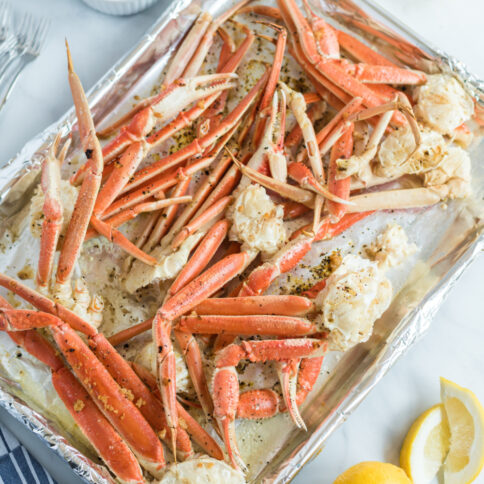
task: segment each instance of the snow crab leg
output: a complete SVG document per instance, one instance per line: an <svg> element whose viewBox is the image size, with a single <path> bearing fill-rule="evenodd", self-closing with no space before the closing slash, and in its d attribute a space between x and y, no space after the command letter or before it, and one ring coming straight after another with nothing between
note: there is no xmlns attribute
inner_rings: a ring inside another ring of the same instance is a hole
<svg viewBox="0 0 484 484"><path fill-rule="evenodd" d="M66 233L62 249L60 253L56 277L57 292L70 293L70 282L73 272L75 263L79 256L83 242L94 207L96 197L100 187L103 164L101 149L95 130L86 97L79 78L74 71L69 48L66 42L68 64L69 80L78 120L79 132L83 149L87 158L86 167L86 172Z"/></svg>
<svg viewBox="0 0 484 484"><path fill-rule="evenodd" d="M298 360L299 368L297 372L297 378L296 385L290 384L294 390L286 390L285 394L296 393L292 398L295 403L288 406L281 402L278 394L274 391L269 389L251 390L244 392L240 394L237 409L237 418L251 419L268 418L276 415L280 412L285 412L291 409L296 409L303 404L307 396L313 387L320 373L323 361L323 357L315 357L313 358L305 358ZM300 416L299 418L294 415L292 417L294 421L303 422L299 426L304 429L305 425Z"/></svg>
<svg viewBox="0 0 484 484"><path fill-rule="evenodd" d="M293 38L296 59L304 64L303 66L311 75L314 78L339 97L345 103L349 101L348 97L341 94L341 90L353 97L362 97L365 105L369 107L377 106L385 102L382 98L364 84L345 72L339 65L331 59L325 59L319 54L314 34L309 25L296 4L294 0L279 0L278 4L285 22L291 32L298 32ZM405 124L405 119L396 112L392 121L398 125Z"/></svg>
<svg viewBox="0 0 484 484"><path fill-rule="evenodd" d="M58 347L87 392L100 410L127 443L144 466L156 475L164 468L165 464L162 446L152 429L135 405L126 396L107 370L73 329L58 317L49 313L27 310L0 309L0 330L5 331L23 331L35 328L49 328Z"/></svg>
<svg viewBox="0 0 484 484"><path fill-rule="evenodd" d="M137 460L125 442L115 430L83 387L65 366L54 347L42 336L34 330L26 330L24 331L8 331L10 338L29 353L44 363L51 369L52 381L54 388L83 433L112 471L117 476L125 482L140 484L144 482L143 476ZM0 309L13 309L4 299L0 297Z"/></svg>
<svg viewBox="0 0 484 484"><path fill-rule="evenodd" d="M196 443L210 455L219 460L223 460L224 456L220 447L217 443L184 408L177 400L177 411L179 416L186 423L187 431L192 437ZM156 379L147 369L140 365L135 363L131 363L133 369L158 399L161 401L160 393L157 384Z"/></svg>
<svg viewBox="0 0 484 484"><path fill-rule="evenodd" d="M230 72L224 72L185 79L178 79L166 87L151 101L150 105L136 113L129 124L121 130L120 134L103 148L104 163L109 163L121 154L134 143L143 142L145 138L152 130L156 124L169 121L189 105L209 97L233 86L232 80L238 76ZM185 127L190 118L189 116L183 124L172 125L171 134ZM140 144L137 150L144 150L144 145Z"/></svg>
<svg viewBox="0 0 484 484"><path fill-rule="evenodd" d="M172 154L136 172L129 183L125 187L121 193L124 193L135 188L170 168L180 164L187 159L196 155L213 144L213 142L231 130L240 119L255 99L263 85L265 85L268 75L267 71L258 81L236 108L224 119L220 125L211 130L208 134L199 139L196 139L183 148Z"/></svg>
<svg viewBox="0 0 484 484"><path fill-rule="evenodd" d="M242 360L247 359L252 362L269 361L283 361L298 358L310 358L324 356L327 350L327 344L325 340L306 338L308 339L299 339L269 340L257 341L244 341L239 345L232 344L226 347L216 355L215 370L213 380L213 395L215 416L223 433L224 440L228 454L233 466L237 469L241 468L245 470L246 468L238 450L235 435L234 421L237 414L239 399L239 386L237 373L235 368Z"/></svg>
<svg viewBox="0 0 484 484"><path fill-rule="evenodd" d="M62 136L59 132L51 145L45 158L42 165L42 172L41 183L42 189L45 195L45 200L43 206L44 220L42 224L41 244L36 281L37 286L46 290L50 282L52 274L55 254L62 226L63 218L63 209L60 194L60 179L61 181L60 169L70 144L70 139L65 143L57 157L56 154Z"/></svg>
<svg viewBox="0 0 484 484"><path fill-rule="evenodd" d="M159 386L168 425L171 429L172 437L175 438L178 421L176 406L176 382L175 359L171 339L172 322L177 318L223 287L226 283L241 272L245 266L248 255L243 253L229 255L208 269L165 302L157 312L153 321L153 338L158 349L157 360L157 369Z"/></svg>
<svg viewBox="0 0 484 484"><path fill-rule="evenodd" d="M324 219L321 224L318 232L314 234L302 231L292 240L285 245L279 252L274 255L272 259L253 270L245 280L238 295L241 296L254 296L261 295L279 275L287 272L294 268L298 263L309 251L313 243L319 241L329 239L338 235L343 232L356 223L372 213L367 211L356 214L348 214L344 216L336 223L332 224L328 218Z"/></svg>

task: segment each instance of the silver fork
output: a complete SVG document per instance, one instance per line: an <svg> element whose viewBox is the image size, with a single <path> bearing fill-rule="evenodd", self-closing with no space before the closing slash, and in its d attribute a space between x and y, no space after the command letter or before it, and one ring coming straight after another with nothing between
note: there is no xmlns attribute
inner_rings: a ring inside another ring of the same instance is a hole
<svg viewBox="0 0 484 484"><path fill-rule="evenodd" d="M40 50L47 34L49 23L46 19L37 20L30 14L24 14L21 24L15 36L16 41L13 49L9 49L8 58L0 72L0 111L7 100L20 74L27 64L34 60L40 54Z"/></svg>
<svg viewBox="0 0 484 484"><path fill-rule="evenodd" d="M15 38L12 33L11 28L11 9L9 4L5 2L0 2L0 54L7 52L11 49L15 42Z"/></svg>

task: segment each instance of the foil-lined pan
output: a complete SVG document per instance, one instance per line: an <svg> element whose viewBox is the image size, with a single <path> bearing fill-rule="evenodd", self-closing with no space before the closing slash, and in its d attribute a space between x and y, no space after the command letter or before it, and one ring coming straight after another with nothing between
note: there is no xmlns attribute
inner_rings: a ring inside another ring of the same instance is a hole
<svg viewBox="0 0 484 484"><path fill-rule="evenodd" d="M317 454L330 434L341 424L404 352L426 332L434 315L462 273L484 247L482 208L476 200L482 199L484 166L477 161L484 157L484 143L476 141L472 147L474 198L467 202L453 202L449 204L447 218L449 222L439 227L438 234L429 240L421 257L407 274L391 306L376 324L372 338L343 355L322 385L314 390L301 412L309 430L305 432L295 429L274 449L268 462L251 477L251 482L288 483L311 457ZM88 96L96 124L100 125L130 107L133 94L146 95L159 81L161 73L175 47L183 37L202 8L215 15L229 7L225 0L178 0L173 3L138 44L93 87ZM359 36L396 62L431 73L445 71L459 78L475 99L477 117L484 112L484 82L472 75L460 61L431 46L369 0L321 0L315 7L333 23ZM48 145L59 130L67 135L72 129L75 147L77 141L74 110L70 110L56 123L28 142L17 156L0 169L0 221L13 215L25 205L39 179L39 166ZM23 400L15 383L0 374L0 405L20 422L42 438L49 447L68 462L76 474L89 483L104 483L113 482L108 471L101 465L93 462L88 452L83 452L69 443L56 423L45 418Z"/></svg>

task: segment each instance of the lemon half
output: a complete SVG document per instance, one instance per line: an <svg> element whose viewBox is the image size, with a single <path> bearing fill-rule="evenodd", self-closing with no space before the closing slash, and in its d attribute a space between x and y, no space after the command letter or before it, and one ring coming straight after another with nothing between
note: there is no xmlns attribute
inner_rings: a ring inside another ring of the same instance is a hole
<svg viewBox="0 0 484 484"><path fill-rule="evenodd" d="M403 470L395 465L387 463L375 462L370 461L357 464L348 469L335 480L333 484L411 484L411 482Z"/></svg>
<svg viewBox="0 0 484 484"><path fill-rule="evenodd" d="M484 466L484 409L473 392L441 377L441 397L450 430L450 445L448 454L444 464L443 474L445 484L461 484L474 482Z"/></svg>

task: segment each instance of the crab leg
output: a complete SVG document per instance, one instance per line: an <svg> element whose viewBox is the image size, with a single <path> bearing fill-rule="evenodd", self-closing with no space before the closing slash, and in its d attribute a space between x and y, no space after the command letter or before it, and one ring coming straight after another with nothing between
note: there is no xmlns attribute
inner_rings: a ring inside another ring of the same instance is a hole
<svg viewBox="0 0 484 484"><path fill-rule="evenodd" d="M147 239L143 248L147 252L151 252L154 248L168 231L170 227L173 223L178 210L178 206L172 205L162 212L159 215ZM172 194L174 197L179 196L183 196L188 190L191 180L187 177L186 179L181 181L177 186L173 188Z"/></svg>
<svg viewBox="0 0 484 484"><path fill-rule="evenodd" d="M102 219L106 219L115 215L124 209L129 208L153 196L155 197L160 193L184 180L189 179L201 169L207 168L213 162L214 156L200 158L195 162L185 167L181 167L173 169L168 174L163 174L137 189L121 197L110 206L103 215Z"/></svg>
<svg viewBox="0 0 484 484"><path fill-rule="evenodd" d="M423 187L404 189L388 190L357 195L350 198L355 204L347 209L351 212L361 212L369 210L392 210L418 208L436 204L448 196L448 188L444 185L430 187L429 188Z"/></svg>
<svg viewBox="0 0 484 484"><path fill-rule="evenodd" d="M60 182L61 178L60 169L70 144L70 139L65 143L57 159L56 154L61 138L61 133L58 133L54 141L51 145L43 162L42 167L41 187L45 196L43 207L44 221L43 219L40 247L41 245L36 279L37 287L46 288L50 281L52 273L55 254L63 220L63 209L60 194Z"/></svg>
<svg viewBox="0 0 484 484"><path fill-rule="evenodd" d="M287 136L286 135L285 146L289 148L299 145L303 137L301 127L296 123ZM310 107L307 114L310 121L314 124L315 121L322 117L326 110L327 106L325 102L315 104Z"/></svg>
<svg viewBox="0 0 484 484"><path fill-rule="evenodd" d="M284 150L284 140L286 121L286 97L284 91L280 91L281 100L279 109L280 113L279 134L278 139L276 143L271 144L271 148L267 154L268 158L270 171L273 178L281 182L286 182L287 178L287 162Z"/></svg>
<svg viewBox="0 0 484 484"><path fill-rule="evenodd" d="M310 288L307 290L301 293L302 294L306 297L313 299L318 295L320 291L324 289L326 286L326 279L324 279L319 281Z"/></svg>
<svg viewBox="0 0 484 484"><path fill-rule="evenodd" d="M209 298L198 305L192 310L198 315L208 315L212 314L223 315L251 315L255 314L264 315L302 316L314 310L314 304L308 299L303 297L290 295L289 296L270 295L268 296L257 296L218 298Z"/></svg>
<svg viewBox="0 0 484 484"><path fill-rule="evenodd" d="M313 126L306 112L306 104L303 96L295 91L291 90L288 86L281 82L280 84L286 95L288 105L296 118L297 122L301 127L302 132L310 163L313 175L319 184L323 184L325 179L322 161ZM314 223L315 228L319 223L319 219L324 201L323 196L320 192L315 198Z"/></svg>
<svg viewBox="0 0 484 484"><path fill-rule="evenodd" d="M292 90L286 85L280 81L280 84L286 95L288 105L295 117L302 131L312 170L314 175L320 183L324 183L324 174L323 167L319 152L318 145L312 124L306 113L306 104L302 95Z"/></svg>
<svg viewBox="0 0 484 484"><path fill-rule="evenodd" d="M260 15L265 16L281 21L283 20L281 12L278 8L265 5L255 5L251 4L241 8L238 12L239 14L248 13L254 13Z"/></svg>
<svg viewBox="0 0 484 484"><path fill-rule="evenodd" d="M187 431L193 438L196 443L209 455L219 460L223 460L224 456L220 447L217 443L184 408L177 400L177 411L179 416L186 423ZM159 400L161 398L155 377L144 367L136 363L130 363L134 370L143 381L150 389Z"/></svg>
<svg viewBox="0 0 484 484"><path fill-rule="evenodd" d="M343 69L330 59L324 59L317 51L317 45L313 33L306 20L297 6L294 0L278 0L285 23L289 26L292 32L297 32L297 36L296 43L300 43L301 49L301 53L309 62L311 67L309 71L314 77L319 73L353 97L359 96L363 98L365 105L372 107L382 104L382 98L373 91L351 76L347 75ZM400 125L404 124L405 120L399 113L395 113L393 120L396 124Z"/></svg>
<svg viewBox="0 0 484 484"><path fill-rule="evenodd" d="M211 14L202 11L189 31L187 35L177 50L175 55L171 61L165 76L164 82L168 84L181 76L186 65L193 57L198 46L209 26L212 20Z"/></svg>
<svg viewBox="0 0 484 484"><path fill-rule="evenodd" d="M310 335L316 333L316 328L309 320L295 317L274 315L239 315L235 316L227 315L197 315L193 316L182 316L176 328L181 332L188 332L198 334L228 334L244 336L269 335L294 337Z"/></svg>
<svg viewBox="0 0 484 484"><path fill-rule="evenodd" d="M196 340L195 340L194 336L187 331L180 331L175 328L174 333L175 337L181 349L186 362L190 377L199 401L208 420L211 421L213 417L213 402L209 390L203 367L201 352Z"/></svg>
<svg viewBox="0 0 484 484"><path fill-rule="evenodd" d="M244 419L253 419L270 418L278 414L280 410L281 404L279 395L275 391L268 389L259 389L257 390L250 390L240 394L237 406L237 412L236 417Z"/></svg>
<svg viewBox="0 0 484 484"><path fill-rule="evenodd" d="M167 293L171 296L177 293L183 287L201 273L207 265L225 238L229 228L229 224L228 220L224 219L217 222L206 234L193 254L189 261L178 275Z"/></svg>
<svg viewBox="0 0 484 484"><path fill-rule="evenodd" d="M320 148L326 149L328 144L327 141L332 135L346 123L349 117L360 111L363 100L361 97L356 97L343 107L316 135L317 143ZM302 150L297 157L297 161L302 162L307 156L307 150Z"/></svg>
<svg viewBox="0 0 484 484"><path fill-rule="evenodd" d="M188 145L174 153L140 170L133 175L132 180L126 186L123 192L129 191L145 182L155 176L179 164L188 158L195 156L211 145L219 138L232 129L255 99L267 79L267 71L259 80L235 109L226 117L222 123L200 139L196 139Z"/></svg>
<svg viewBox="0 0 484 484"><path fill-rule="evenodd" d="M327 342L316 339L287 339L282 340L244 341L239 345L230 345L219 352L216 358L216 368L213 379L214 414L222 430L227 451L234 467L245 469L245 465L240 457L235 436L234 422L237 412L239 400L239 386L237 374L235 368L244 358L252 362L269 361L267 360L282 361L297 358L303 358L323 356L327 348Z"/></svg>
<svg viewBox="0 0 484 484"><path fill-rule="evenodd" d="M112 335L108 339L113 346L117 346L126 342L127 341L140 334L151 329L152 329L153 321L154 318L150 318L144 321Z"/></svg>
<svg viewBox="0 0 484 484"><path fill-rule="evenodd" d="M383 114L380 118L372 133L364 152L358 155L356 154L352 156L343 156L335 160L335 178L336 180L349 177L354 174L360 173L361 170L364 170L375 156L380 142L390 121L392 114L391 110Z"/></svg>
<svg viewBox="0 0 484 484"><path fill-rule="evenodd" d="M335 29L321 18L314 13L307 0L303 0L304 7L308 15L312 30L314 34L319 53L324 57L334 59L338 59L340 56L339 45Z"/></svg>
<svg viewBox="0 0 484 484"><path fill-rule="evenodd" d="M156 475L165 465L162 446L155 434L136 406L126 397L109 373L73 329L54 315L26 310L17 310L1 309L0 314L0 330L7 331L21 331L29 327L50 327L54 340L79 380L103 414L116 429L131 448L144 466Z"/></svg>
<svg viewBox="0 0 484 484"><path fill-rule="evenodd" d="M284 210L284 220L291 220L299 217L305 214L309 211L309 208L306 206L297 202L290 201L282 203Z"/></svg>
<svg viewBox="0 0 484 484"><path fill-rule="evenodd" d="M328 188L330 192L345 200L349 199L350 193L351 177L349 176L342 179L337 178L338 169L337 164L337 160L342 157L347 158L352 155L353 147L353 134L354 126L352 122L350 129L346 130L333 147L331 151L328 175ZM346 204L336 203L330 200L327 202L327 209L334 220L338 220L342 218L346 212L347 206Z"/></svg>
<svg viewBox="0 0 484 484"><path fill-rule="evenodd" d="M116 228L143 213L155 212L165 207L175 206L177 209L177 205L186 203L191 201L192 197L190 196L183 196L179 197L176 197L145 202L126 209L107 219L103 222L114 228ZM96 231L90 228L86 234L85 241L86 241L97 235ZM139 248L138 244L135 245Z"/></svg>
<svg viewBox="0 0 484 484"><path fill-rule="evenodd" d="M222 119L222 113L228 96L228 92L226 89L209 108L205 112L204 116L198 120L197 127L197 137L201 137L208 133L212 126ZM225 28L220 26L217 31L223 42L220 52L217 72L221 72L224 66L230 57L235 51L235 44L231 37ZM241 27L243 28L248 36L253 34L247 26L243 25Z"/></svg>
<svg viewBox="0 0 484 484"><path fill-rule="evenodd" d="M396 65L392 62L348 33L335 29L338 41L341 47L346 51L354 58L359 61L367 64L374 65L392 67L396 67Z"/></svg>
<svg viewBox="0 0 484 484"><path fill-rule="evenodd" d="M121 130L118 136L103 148L104 163L108 163L118 156L135 141L142 142L156 124L168 121L179 114L186 107L192 103L211 96L233 86L230 80L237 77L234 73L225 72L195 77L190 79L178 79L163 89L157 96L153 98L149 106L136 113L129 124ZM176 123L171 127L171 134L186 126L186 122L192 121L190 116L182 124Z"/></svg>
<svg viewBox="0 0 484 484"><path fill-rule="evenodd" d="M361 212L357 214L347 214L335 224L331 224L328 218L323 221L317 234L311 234L301 230L296 237L285 245L279 252L275 254L271 260L254 269L250 275L246 278L240 291L238 296L256 296L262 294L279 275L287 272L294 268L299 262L309 251L313 243L317 241L329 239L338 235L343 232L357 222L369 215L369 212Z"/></svg>
<svg viewBox="0 0 484 484"><path fill-rule="evenodd" d="M197 74L213 42L216 33L219 27L232 16L236 14L238 10L244 6L250 0L241 0L213 21L198 44L197 48L188 66L183 73L184 77L192 77Z"/></svg>
<svg viewBox="0 0 484 484"><path fill-rule="evenodd" d="M277 93L274 93L271 105L270 118L265 124L264 132L261 140L256 150L250 158L246 165L248 169L258 173L265 167L267 158L270 153L275 156L283 153L277 152L273 144L273 131L276 119L278 104L278 97ZM239 190L245 188L250 182L249 177L242 177L242 178L238 185ZM225 149L233 161L239 169L241 165L227 147ZM245 173L241 170L244 175Z"/></svg>
<svg viewBox="0 0 484 484"><path fill-rule="evenodd" d="M194 219L181 230L173 240L171 244L172 249L178 248L183 242L188 237L206 224L216 221L220 217L222 216L226 208L233 200L231 196L226 196L218 201L204 213Z"/></svg>
<svg viewBox="0 0 484 484"><path fill-rule="evenodd" d="M260 113L256 123L254 135L254 145L258 146L264 133L266 121L262 116L262 114L269 105L274 94L279 77L283 61L284 53L287 40L287 31L278 25L268 22L259 22L274 29L278 32L275 52L272 63L272 67L269 76L266 87L264 91L258 107L259 113Z"/></svg>
<svg viewBox="0 0 484 484"><path fill-rule="evenodd" d="M281 386L281 389L285 405L293 421L297 427L306 431L307 428L300 414L299 409L295 400L297 384L297 379L299 367L301 361L300 357L283 362L277 362L277 370Z"/></svg>
<svg viewBox="0 0 484 484"><path fill-rule="evenodd" d="M266 389L260 390L250 390L240 394L237 410L237 418L254 419L267 418L275 416L280 412L288 411L288 407L281 403L278 394L272 390ZM293 408L297 408L302 404L313 387L319 375L323 361L323 357L317 357L313 358L303 358L300 362L297 374L297 384L295 397L290 397L295 400L295 404ZM295 385L289 383L290 387Z"/></svg>
<svg viewBox="0 0 484 484"><path fill-rule="evenodd" d="M118 230L109 224L95 217L91 217L91 223L94 229L110 241L122 247L127 253L145 263L146 264L153 266L157 264L157 260L148 254L147 254L140 249Z"/></svg>
<svg viewBox="0 0 484 484"><path fill-rule="evenodd" d="M336 193L332 192L330 189L325 187L319 183L308 168L302 163L298 162L294 162L288 165L288 173L291 178L298 182L303 189L312 191L335 203L348 204L348 201L341 197ZM285 190L288 187L280 187L282 194L285 194Z"/></svg>
<svg viewBox="0 0 484 484"><path fill-rule="evenodd" d="M223 155L217 164L197 190L193 197L192 203L185 208L177 218L170 231L170 234L177 234L193 216L197 216L199 215L198 211L207 198L210 192L213 188L221 179L231 163L231 159ZM227 194L225 194L213 201L215 202ZM157 238L161 241L161 236ZM173 237L166 237L171 239Z"/></svg>
<svg viewBox="0 0 484 484"><path fill-rule="evenodd" d="M153 321L153 338L158 349L157 360L157 368L160 391L168 425L172 433L172 438L176 437L176 431L178 424L178 419L176 407L176 379L175 358L170 336L171 332L172 321L191 309L205 299L217 291L243 270L249 257L245 252L228 256L221 260L192 281L172 297L166 301L157 312Z"/></svg>
<svg viewBox="0 0 484 484"><path fill-rule="evenodd" d="M69 412L83 433L115 475L125 482L135 484L140 484L144 482L142 472L136 459L130 449L104 416L78 381L64 365L53 346L42 336L33 329L19 332L7 332L15 343L23 348L29 353L50 367L53 386ZM0 303L3 308L9 307L1 297Z"/></svg>
<svg viewBox="0 0 484 484"><path fill-rule="evenodd" d="M89 346L99 360L106 368L114 379L122 389L124 394L135 404L157 434L169 444L171 440L171 435L169 427L168 427L161 402L152 394L126 360L119 354L102 334L97 335L88 339ZM180 458L185 459L193 454L189 438L181 427L177 429L176 453Z"/></svg>
<svg viewBox="0 0 484 484"><path fill-rule="evenodd" d="M360 63L356 64L346 63L342 65L345 72L361 82L371 84L385 84L408 85L417 85L424 84L427 80L425 73L419 71L394 67L365 64Z"/></svg>
<svg viewBox="0 0 484 484"><path fill-rule="evenodd" d="M103 166L103 160L100 146L95 131L87 100L79 78L74 72L69 48L66 42L68 63L69 81L76 110L82 146L87 158L87 169L67 230L59 259L56 277L56 286L66 289L70 282L76 261L77 261L93 210L97 194L100 186Z"/></svg>
<svg viewBox="0 0 484 484"><path fill-rule="evenodd" d="M314 194L302 188L284 183L278 181L251 168L240 163L230 151L226 147L226 151L230 154L234 163L243 175L265 187L282 194L287 198L306 205L312 208L314 205Z"/></svg>

